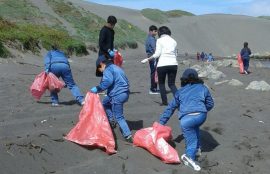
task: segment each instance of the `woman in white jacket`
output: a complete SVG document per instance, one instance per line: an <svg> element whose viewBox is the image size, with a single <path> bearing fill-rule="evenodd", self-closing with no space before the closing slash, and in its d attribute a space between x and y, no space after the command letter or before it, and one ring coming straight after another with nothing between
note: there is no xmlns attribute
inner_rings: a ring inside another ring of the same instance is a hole
<svg viewBox="0 0 270 174"><path fill-rule="evenodd" d="M158 29L158 33L159 39L157 39L155 53L150 57L143 60L142 59L142 63L146 63L148 61L152 59L159 59L157 64L158 80L162 102L162 105L168 105L166 92L165 83L166 75L168 78L168 85L171 90L171 91L174 95L177 90L176 86L175 85L175 81L178 67L178 63L176 57L176 50L177 42L171 37L171 33L170 29L166 26L163 26Z"/></svg>

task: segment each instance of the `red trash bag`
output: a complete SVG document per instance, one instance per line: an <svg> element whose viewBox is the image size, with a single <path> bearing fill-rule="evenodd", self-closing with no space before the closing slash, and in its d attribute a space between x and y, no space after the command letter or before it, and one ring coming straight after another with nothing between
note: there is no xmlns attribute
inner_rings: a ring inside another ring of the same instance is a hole
<svg viewBox="0 0 270 174"><path fill-rule="evenodd" d="M155 83L158 83L158 76L157 69L155 70L154 79Z"/></svg>
<svg viewBox="0 0 270 174"><path fill-rule="evenodd" d="M104 148L106 149L106 153L111 154L116 153L115 148L115 142L114 137L105 112L102 104L100 101L99 95L94 93L88 92L85 98L85 103L80 113L79 117L79 121L73 129L66 135L65 139L76 143L82 145L87 146L91 146Z"/></svg>
<svg viewBox="0 0 270 174"><path fill-rule="evenodd" d="M239 73L243 74L244 72L243 59L242 61L241 54L238 54L237 57L238 62L239 66Z"/></svg>
<svg viewBox="0 0 270 174"><path fill-rule="evenodd" d="M159 158L165 163L180 163L179 157L177 151L166 142L167 141L172 139L172 131L170 127L166 126L164 126L156 122L155 122L152 127L142 129L136 132L133 139L133 144L136 146L141 147L147 150L151 153Z"/></svg>
<svg viewBox="0 0 270 174"><path fill-rule="evenodd" d="M60 92L60 91L65 85L65 83L60 80L58 80L60 79L56 77L53 73L49 73L47 76L48 84L48 89L51 91Z"/></svg>
<svg viewBox="0 0 270 174"><path fill-rule="evenodd" d="M123 58L120 52L118 51L116 51L114 57L113 62L114 60L114 64L120 67L122 67L123 62Z"/></svg>
<svg viewBox="0 0 270 174"><path fill-rule="evenodd" d="M35 99L40 100L41 96L43 95L47 88L48 83L47 80L47 75L44 71L42 72L36 76L34 81L30 87L30 91L32 95Z"/></svg>

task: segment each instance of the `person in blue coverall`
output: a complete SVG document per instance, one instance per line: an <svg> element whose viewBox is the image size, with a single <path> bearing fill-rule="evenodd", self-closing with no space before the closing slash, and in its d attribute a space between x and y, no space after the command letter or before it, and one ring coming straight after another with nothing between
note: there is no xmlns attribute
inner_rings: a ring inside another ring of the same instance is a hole
<svg viewBox="0 0 270 174"><path fill-rule="evenodd" d="M249 64L249 63L251 52L250 48L248 46L248 42L244 42L244 48L242 48L240 53L241 55L241 57L243 61L244 68L244 72L245 74L249 74L250 72L249 70L248 72Z"/></svg>
<svg viewBox="0 0 270 174"><path fill-rule="evenodd" d="M145 42L145 48L147 55L147 57L151 57L155 52L156 48L156 39L155 37L157 34L158 29L157 28L155 25L151 25L149 28L149 32L147 38ZM157 62L157 59L151 59L150 61L149 59L150 74L151 84L149 92L149 94L159 94L159 91L157 89L157 83L155 81L155 74Z"/></svg>
<svg viewBox="0 0 270 174"><path fill-rule="evenodd" d="M184 136L186 146L185 153L181 157L181 158L185 165L192 167L194 170L199 171L201 168L195 161L196 154L200 154L200 137L199 128L205 121L207 116L207 112L211 110L214 106L214 102L208 89L203 83L205 82L198 77L198 73L193 69L186 69L183 74L181 78L181 87L176 93L173 99L169 104L163 113L160 117L160 124L165 125L170 118L173 114L176 109L180 110L179 111L178 115L180 123L180 127L182 128L182 132Z"/></svg>
<svg viewBox="0 0 270 174"><path fill-rule="evenodd" d="M63 52L59 50L57 45L53 45L52 48L47 54L44 59L45 69L46 73L50 72L57 76L58 78L61 77L67 86L70 90L72 94L80 105L84 105L84 98L80 91L80 90L73 80L73 78L69 63L67 58ZM59 106L59 101L57 92L51 92L51 96L52 106Z"/></svg>
<svg viewBox="0 0 270 174"><path fill-rule="evenodd" d="M99 93L99 92L107 90L107 96L104 98L102 103L106 113L111 126L113 129L115 126L115 121L117 122L121 129L123 136L126 140L126 141L131 143L133 142L132 137L132 135L123 113L123 107L124 103L128 101L130 91L129 90L129 82L124 72L121 68L116 65L113 64L111 60L110 60L104 56L100 56L96 62L96 66L97 66L99 71L103 73L103 75L101 81L99 85L91 88L90 91L93 93Z"/></svg>

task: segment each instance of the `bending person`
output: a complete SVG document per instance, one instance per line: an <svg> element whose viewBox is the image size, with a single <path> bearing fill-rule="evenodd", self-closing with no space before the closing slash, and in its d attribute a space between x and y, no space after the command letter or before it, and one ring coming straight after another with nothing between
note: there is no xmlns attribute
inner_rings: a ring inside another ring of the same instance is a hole
<svg viewBox="0 0 270 174"><path fill-rule="evenodd" d="M74 81L73 78L69 63L67 58L63 52L59 50L57 45L53 45L52 48L47 54L44 59L45 69L46 73L50 72L52 73L59 78L60 77L61 77L69 89L76 100L80 105L84 105L84 98L80 91L80 90ZM57 92L51 92L51 98L52 106L59 106L59 101Z"/></svg>

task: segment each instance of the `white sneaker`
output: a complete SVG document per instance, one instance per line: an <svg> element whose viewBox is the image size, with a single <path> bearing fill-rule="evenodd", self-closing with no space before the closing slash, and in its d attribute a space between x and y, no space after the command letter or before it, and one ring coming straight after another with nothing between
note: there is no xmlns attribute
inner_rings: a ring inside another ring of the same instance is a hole
<svg viewBox="0 0 270 174"><path fill-rule="evenodd" d="M202 155L201 148L198 148L196 154L197 157L200 157Z"/></svg>
<svg viewBox="0 0 270 174"><path fill-rule="evenodd" d="M186 156L186 154L183 154L181 157L181 159L185 165L190 167L194 170L196 171L200 171L201 169L202 168L193 161L193 160Z"/></svg>
<svg viewBox="0 0 270 174"><path fill-rule="evenodd" d="M161 93L159 91L155 91L149 90L149 94L152 95L157 95Z"/></svg>
<svg viewBox="0 0 270 174"><path fill-rule="evenodd" d="M244 72L245 74L249 74L245 69Z"/></svg>
<svg viewBox="0 0 270 174"><path fill-rule="evenodd" d="M52 105L50 106L54 107L58 107L60 105L57 103L52 103Z"/></svg>

